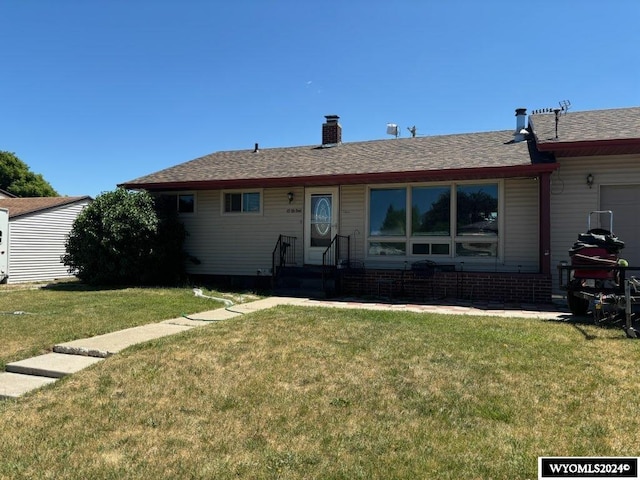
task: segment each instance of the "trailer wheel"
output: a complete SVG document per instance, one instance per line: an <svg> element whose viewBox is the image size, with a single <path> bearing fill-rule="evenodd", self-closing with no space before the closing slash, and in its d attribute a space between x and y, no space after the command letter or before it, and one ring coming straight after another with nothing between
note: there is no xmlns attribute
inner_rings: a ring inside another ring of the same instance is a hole
<svg viewBox="0 0 640 480"><path fill-rule="evenodd" d="M568 292L567 299L568 305L571 312L575 315L581 316L586 314L588 310L589 306L589 301L580 297L576 295L572 292Z"/></svg>

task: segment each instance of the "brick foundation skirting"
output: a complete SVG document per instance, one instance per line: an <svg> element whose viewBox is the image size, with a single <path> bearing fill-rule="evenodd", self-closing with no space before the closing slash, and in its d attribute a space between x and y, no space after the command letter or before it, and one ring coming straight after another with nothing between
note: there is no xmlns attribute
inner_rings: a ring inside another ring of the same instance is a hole
<svg viewBox="0 0 640 480"><path fill-rule="evenodd" d="M366 270L355 272L345 272L341 279L341 293L346 295L418 299L428 300L442 298L450 298L473 301L491 301L507 303L524 303L539 304L552 303L552 275L528 273L472 272L435 272L432 277L427 278L409 271L383 270Z"/></svg>

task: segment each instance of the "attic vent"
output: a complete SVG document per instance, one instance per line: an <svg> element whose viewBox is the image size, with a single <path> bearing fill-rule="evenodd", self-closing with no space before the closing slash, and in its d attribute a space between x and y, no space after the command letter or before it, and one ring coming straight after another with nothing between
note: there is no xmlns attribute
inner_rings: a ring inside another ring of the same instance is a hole
<svg viewBox="0 0 640 480"><path fill-rule="evenodd" d="M326 121L322 127L322 146L331 145L335 145L341 143L341 138L342 128L338 121L340 116L334 115L325 115Z"/></svg>

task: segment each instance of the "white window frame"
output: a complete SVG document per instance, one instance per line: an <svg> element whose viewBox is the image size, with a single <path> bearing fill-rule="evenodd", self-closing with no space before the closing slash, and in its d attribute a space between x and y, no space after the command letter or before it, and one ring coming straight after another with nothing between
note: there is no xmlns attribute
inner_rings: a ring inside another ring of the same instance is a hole
<svg viewBox="0 0 640 480"><path fill-rule="evenodd" d="M255 216L262 215L264 206L263 205L264 200L263 189L235 189L233 190L225 190L221 191L221 207L220 205L221 215L228 216ZM241 211L226 211L226 194L239 194L243 203L244 194L259 194L259 209L256 211L244 211L242 203L241 202Z"/></svg>
<svg viewBox="0 0 640 480"><path fill-rule="evenodd" d="M504 228L505 212L504 181L500 179L478 179L478 180L444 182L389 184L377 184L367 185L365 192L366 217L365 222L366 236L364 245L365 257L369 260L393 262L400 260L416 261L422 259L427 259L435 261L451 261L482 264L504 264L504 244L505 232ZM477 256L456 256L456 243L469 242L473 239L470 235L457 236L457 191L455 187L469 185L483 185L497 185L498 193L498 237L479 237L479 243L497 243L496 256L487 257ZM427 235L421 236L412 236L412 188L419 187L442 187L447 186L451 189L450 216L450 234L446 236ZM380 236L370 235L371 203L371 190L406 188L406 236ZM368 253L371 242L406 243L405 255L376 255ZM429 254L413 254L413 244L429 244ZM447 244L449 248L449 254L435 254L431 253L433 245L442 245Z"/></svg>

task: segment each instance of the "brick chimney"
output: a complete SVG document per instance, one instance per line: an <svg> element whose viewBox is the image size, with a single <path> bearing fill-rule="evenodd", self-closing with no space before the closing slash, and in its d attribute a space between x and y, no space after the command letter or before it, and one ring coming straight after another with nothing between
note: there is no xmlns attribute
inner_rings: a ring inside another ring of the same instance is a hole
<svg viewBox="0 0 640 480"><path fill-rule="evenodd" d="M325 115L326 121L322 127L322 145L333 145L341 143L341 138L342 128L338 121L340 116L334 115Z"/></svg>

